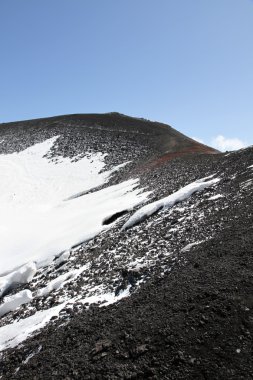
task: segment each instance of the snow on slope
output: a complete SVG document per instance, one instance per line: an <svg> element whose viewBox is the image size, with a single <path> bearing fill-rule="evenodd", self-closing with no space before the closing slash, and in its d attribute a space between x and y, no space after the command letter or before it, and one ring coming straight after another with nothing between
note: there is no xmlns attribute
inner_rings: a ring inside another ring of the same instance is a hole
<svg viewBox="0 0 253 380"><path fill-rule="evenodd" d="M83 299L73 299L48 309L41 311L36 312L35 314L29 317L22 319L17 322L12 323L5 326L0 327L0 352L8 348L12 348L18 345L29 337L37 332L42 328L47 325L52 317L58 317L60 312L62 311L67 304L74 304L75 301L85 304L90 304L99 302L104 301L103 306L107 306L120 300L125 297L130 295L129 291L129 287L123 291L117 296L112 293L105 293L101 292L101 294L93 296L88 296Z"/></svg>
<svg viewBox="0 0 253 380"><path fill-rule="evenodd" d="M58 137L54 137L21 152L7 155L0 155L0 171L1 175L0 188L0 275L4 275L29 262L36 262L37 268L48 264L53 258L69 248L93 237L104 229L103 220L114 213L132 208L146 199L148 194L136 188L139 180L132 180L95 192L71 199L74 195L98 186L106 182L114 169L110 171L101 172L105 165L103 160L105 156L101 153L90 154L76 161L72 159L59 157L53 160L45 157ZM5 280L0 277L0 284Z"/></svg>
<svg viewBox="0 0 253 380"><path fill-rule="evenodd" d="M161 209L165 208L169 208L173 207L177 203L183 201L190 197L194 193L200 191L206 188L214 185L218 183L221 179L212 179L208 181L209 176L208 178L204 178L191 183L175 192L169 196L155 202L153 202L144 206L140 209L135 212L123 226L123 230L131 227L144 220Z"/></svg>
<svg viewBox="0 0 253 380"><path fill-rule="evenodd" d="M14 296L7 297L4 299L4 303L0 305L0 317L1 317L11 311L13 311L23 304L28 303L32 300L33 296L31 291L27 289L24 290L19 292L13 295Z"/></svg>
<svg viewBox="0 0 253 380"><path fill-rule="evenodd" d="M59 203L45 211L39 212L32 210L26 212L26 210L12 210L12 213L5 214L7 223L5 231L1 233L0 243L1 245L1 272L6 272L29 261L35 261L38 268L48 264L54 256L58 255L65 250L90 239L94 237L104 229L103 220L115 213L132 208L146 199L147 193L140 194L140 190L134 189L139 181L131 180L121 184L107 188L91 194L65 202Z"/></svg>
<svg viewBox="0 0 253 380"><path fill-rule="evenodd" d="M4 276L0 277L0 297L2 297L5 292L14 284L24 284L30 282L33 278L37 271L37 267L36 267L35 263L31 262L22 266L16 270ZM2 254L4 258L4 251Z"/></svg>
<svg viewBox="0 0 253 380"><path fill-rule="evenodd" d="M0 155L0 171L1 175L0 188L0 203L2 208L5 203L16 207L25 205L30 208L36 205L40 205L57 202L80 191L87 190L100 185L109 177L110 172L99 172L105 167L103 153L90 154L76 161L67 158L59 157L50 160L44 157L56 143L58 138L57 136L40 143L39 143L21 152L12 154Z"/></svg>
<svg viewBox="0 0 253 380"><path fill-rule="evenodd" d="M23 341L30 335L36 331L37 331L46 325L50 320L53 316L58 316L60 311L65 307L65 303L61 304L47 310L40 311L31 316L27 318L2 327L0 329L0 351L1 351L7 348L15 347Z"/></svg>
<svg viewBox="0 0 253 380"><path fill-rule="evenodd" d="M45 156L56 141L56 137L18 153L7 155L0 155L0 171L1 175L0 196L0 210L2 217L0 223L0 291L0 297L14 285L35 280L35 291L24 290L4 299L1 306L2 316L11 311L39 298L44 309L31 314L23 313L21 319L13 323L7 316L5 326L0 327L0 351L17 345L49 322L52 316L58 316L63 309L78 302L85 305L100 302L102 307L130 295L130 285L118 292L109 289L104 283L104 277L98 278L95 285L90 279L95 273L89 273L91 258L87 257L86 264L82 266L74 260L72 266L68 249L94 237L111 226L103 224L110 216L132 208L146 201L150 193L137 188L138 180L134 179L87 194L85 192L106 182L113 171L120 169L120 165L107 172L101 172L105 166L103 154L89 154L72 160L60 157L52 159ZM128 228L140 222L160 209L171 207L176 203L187 199L195 192L218 183L219 179L209 179L210 177L193 182L167 197L140 208L125 224L123 228ZM80 292L73 297L65 285L76 281L80 274L85 280ZM58 298L58 306L50 307L50 293L60 293L62 289L62 294ZM51 268L53 279L48 281L47 270L41 268L48 265L57 257ZM57 265L68 262L66 273L58 276ZM126 267L131 266L131 257L126 258ZM41 281L45 273L47 283ZM26 309L34 310L32 305ZM115 251L115 257L121 253ZM139 265L148 265L148 261Z"/></svg>
<svg viewBox="0 0 253 380"><path fill-rule="evenodd" d="M215 194L217 195L214 195L207 199L210 200L216 200L223 197L223 195L219 194Z"/></svg>
<svg viewBox="0 0 253 380"><path fill-rule="evenodd" d="M86 269L88 269L89 265L86 265L78 269L70 271L62 275L61 275L48 283L46 287L39 289L36 295L36 297L44 297L48 295L51 291L57 290L61 287L65 285L70 281L75 279L76 278Z"/></svg>

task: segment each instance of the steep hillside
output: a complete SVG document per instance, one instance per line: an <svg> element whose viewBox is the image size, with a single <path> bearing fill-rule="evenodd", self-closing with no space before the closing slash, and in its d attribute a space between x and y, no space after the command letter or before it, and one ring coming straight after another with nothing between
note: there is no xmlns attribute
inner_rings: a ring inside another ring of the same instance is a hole
<svg viewBox="0 0 253 380"><path fill-rule="evenodd" d="M0 125L0 191L0 211L3 216L0 226L0 289L2 296L0 307L0 347L1 351L0 376L4 379L248 379L253 377L252 355L253 311L252 294L253 290L252 223L253 148L222 154L190 139L166 125L112 113L103 115L73 115Z"/></svg>

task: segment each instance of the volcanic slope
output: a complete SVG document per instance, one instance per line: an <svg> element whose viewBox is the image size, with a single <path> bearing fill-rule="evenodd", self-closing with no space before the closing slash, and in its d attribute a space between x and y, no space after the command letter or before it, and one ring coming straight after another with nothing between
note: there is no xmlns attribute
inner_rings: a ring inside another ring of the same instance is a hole
<svg viewBox="0 0 253 380"><path fill-rule="evenodd" d="M249 148L239 151L222 154L188 138L166 125L113 113L102 115L74 115L0 125L0 173L9 189L13 189L7 168L19 174L19 181L29 178L25 194L20 190L14 196L1 188L2 209L8 217L17 207L29 209L26 194L38 194L27 198L34 202L31 221L41 223L41 212L56 223L42 230L45 236L36 252L17 254L17 258L24 261L22 266L16 266L0 252L7 269L1 267L2 302L0 306L0 347L1 351L0 376L4 379L206 379L252 379L253 290L252 225L253 148ZM55 177L55 166L58 174L66 173L68 183L72 177L74 184L70 186L59 177L51 189L52 177L43 174L50 169ZM36 172L28 158L32 156L35 163L39 162L40 184L38 189ZM36 249L39 236L35 234L36 240L28 234L25 241ZM98 217L93 234L85 234L94 220L94 212ZM7 240L5 251L12 252L14 245ZM7 217L0 230L3 235L8 228ZM25 164L25 173L16 165L18 161ZM23 223L30 223L28 211ZM92 174L93 182L84 182ZM59 246L67 249L57 252ZM84 179L80 174L86 169ZM73 173L72 163L77 165ZM77 246L71 243L77 238ZM64 209L72 220L65 216Z"/></svg>

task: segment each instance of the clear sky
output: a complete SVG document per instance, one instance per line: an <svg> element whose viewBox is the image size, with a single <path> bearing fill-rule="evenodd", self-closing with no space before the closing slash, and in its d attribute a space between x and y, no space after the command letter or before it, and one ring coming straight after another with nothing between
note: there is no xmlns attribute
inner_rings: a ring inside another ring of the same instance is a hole
<svg viewBox="0 0 253 380"><path fill-rule="evenodd" d="M72 113L95 113L116 111L130 115L166 122L187 135L198 138L209 144L215 144L222 149L253 144L253 0L0 0L0 122L10 121Z"/></svg>

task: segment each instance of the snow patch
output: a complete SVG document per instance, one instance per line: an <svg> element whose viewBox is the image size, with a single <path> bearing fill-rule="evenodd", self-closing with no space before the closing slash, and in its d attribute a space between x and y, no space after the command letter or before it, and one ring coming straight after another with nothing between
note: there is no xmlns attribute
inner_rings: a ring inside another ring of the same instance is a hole
<svg viewBox="0 0 253 380"><path fill-rule="evenodd" d="M29 361L31 359L41 351L42 347L41 345L40 345L37 350L36 350L29 355L28 356L22 363L25 364L27 364Z"/></svg>
<svg viewBox="0 0 253 380"><path fill-rule="evenodd" d="M96 187L106 182L113 171L118 170L127 163L123 163L110 171L103 172L105 154L99 153L93 154L89 153L83 158L76 157L72 159L60 157L49 160L46 156L58 137L54 137L18 153L0 155L1 180L0 185L0 211L1 215L0 228L0 275L8 273L30 261L35 262L38 268L49 265L53 259L63 252L94 237L107 227L103 225L103 221L111 215L125 210L129 210L145 201L150 193L137 188L139 179L133 179L74 199L73 195ZM0 289L3 282L0 277Z"/></svg>
<svg viewBox="0 0 253 380"><path fill-rule="evenodd" d="M0 327L0 352L8 348L12 348L18 345L34 333L45 326L49 322L52 317L56 316L58 317L61 310L65 307L66 303L64 303L49 309L37 312L33 315L29 317L13 323Z"/></svg>
<svg viewBox="0 0 253 380"><path fill-rule="evenodd" d="M4 302L4 303L0 305L0 317L1 317L11 311L13 311L17 309L20 306L27 303L31 302L31 301L33 298L32 293L31 291L26 289L26 290L21 291L11 296L7 297L5 297Z"/></svg>
<svg viewBox="0 0 253 380"><path fill-rule="evenodd" d="M202 241L198 241L196 242L190 243L187 245L182 249L181 250L182 253L189 251L191 248L204 242Z"/></svg>
<svg viewBox="0 0 253 380"><path fill-rule="evenodd" d="M220 194L215 194L217 195L212 196L209 198L207 199L210 200L214 200L224 197L224 196Z"/></svg>
<svg viewBox="0 0 253 380"><path fill-rule="evenodd" d="M86 265L78 269L74 270L71 271L59 276L50 282L47 286L43 288L38 290L36 297L44 297L48 295L49 293L62 287L69 282L76 279L84 270L88 269L89 265Z"/></svg>
<svg viewBox="0 0 253 380"><path fill-rule="evenodd" d="M244 189L250 186L251 184L252 186L253 180L252 179L248 179L250 180L245 181L240 184L240 188L241 187Z"/></svg>
<svg viewBox="0 0 253 380"><path fill-rule="evenodd" d="M1 209L6 203L13 206L25 206L29 208L36 206L40 209L45 210L49 206L80 191L88 190L101 185L109 178L111 171L102 171L105 166L104 159L107 154L98 153L94 154L88 153L84 158L75 157L71 159L59 156L52 159L46 157L52 147L60 136L57 136L46 140L18 153L6 154L0 154L0 161L1 180L0 185L0 205Z"/></svg>
<svg viewBox="0 0 253 380"><path fill-rule="evenodd" d="M212 179L206 182L206 179L213 177L211 176L201 179L187 185L176 192L160 200L156 201L144 206L140 209L135 212L124 225L122 229L124 230L129 228L141 222L153 214L162 209L174 207L173 206L177 203L185 200L190 197L193 193L197 192L214 185L218 183L221 179Z"/></svg>
<svg viewBox="0 0 253 380"><path fill-rule="evenodd" d="M27 264L8 274L4 276L0 277L0 297L2 297L6 291L7 291L15 285L29 283L33 278L37 271L37 270L36 266L34 262L31 262Z"/></svg>
<svg viewBox="0 0 253 380"><path fill-rule="evenodd" d="M88 296L85 298L77 301L83 304L88 304L101 303L100 307L101 306L107 306L116 302L130 295L130 291L131 285L128 285L128 287L120 292L117 296L116 296L114 292L110 292L104 293L103 292L90 296Z"/></svg>
<svg viewBox="0 0 253 380"><path fill-rule="evenodd" d="M63 253L54 261L56 262L54 262L56 266L58 266L67 261L70 255L70 251L67 251Z"/></svg>

